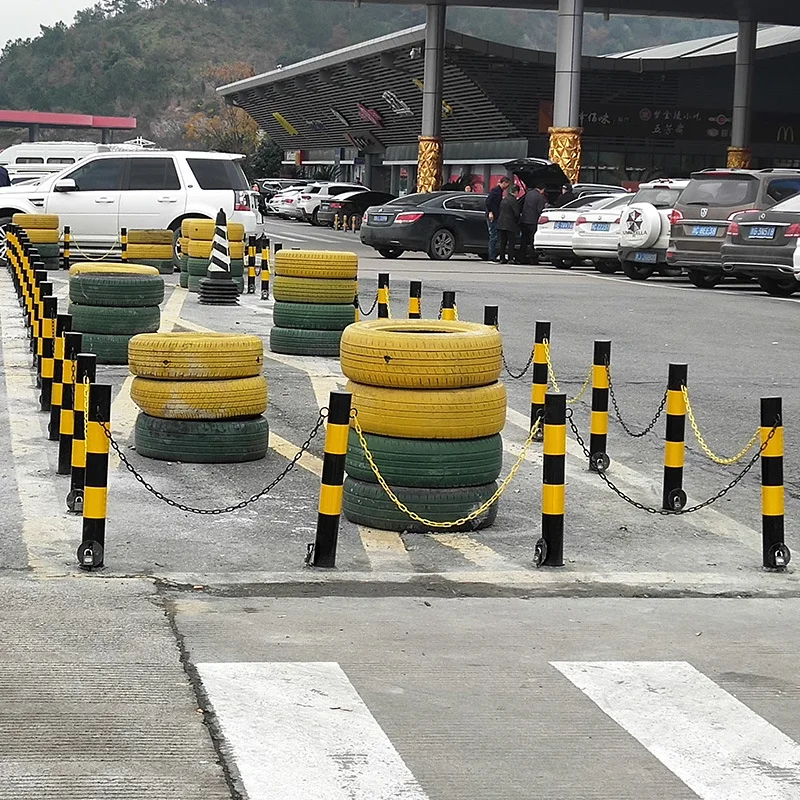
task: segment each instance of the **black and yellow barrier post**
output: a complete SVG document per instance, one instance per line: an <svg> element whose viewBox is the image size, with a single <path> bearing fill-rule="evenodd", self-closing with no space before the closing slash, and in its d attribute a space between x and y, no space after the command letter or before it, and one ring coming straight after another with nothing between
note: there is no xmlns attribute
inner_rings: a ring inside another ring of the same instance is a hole
<svg viewBox="0 0 800 800"><path fill-rule="evenodd" d="M41 335L39 341L39 368L38 373L40 377L40 410L49 413L51 406L55 359L55 347L58 301L56 297L49 296L44 298L43 305L43 316L41 322Z"/></svg>
<svg viewBox="0 0 800 800"><path fill-rule="evenodd" d="M256 288L256 239L255 235L248 235L247 258L247 266L248 270L247 285L247 294L255 294Z"/></svg>
<svg viewBox="0 0 800 800"><path fill-rule="evenodd" d="M390 318L390 304L389 291L390 277L389 273L378 273L377 304L378 318Z"/></svg>
<svg viewBox="0 0 800 800"><path fill-rule="evenodd" d="M263 236L261 244L261 300L269 300L270 296L270 239Z"/></svg>
<svg viewBox="0 0 800 800"><path fill-rule="evenodd" d="M421 319L422 281L410 281L409 296L408 319Z"/></svg>
<svg viewBox="0 0 800 800"><path fill-rule="evenodd" d="M590 430L589 465L590 470L595 471L606 470L610 463L607 451L609 388L608 371L610 366L611 342L607 340L595 340L594 345L592 368L592 401Z"/></svg>
<svg viewBox="0 0 800 800"><path fill-rule="evenodd" d="M784 447L784 433L782 417L782 399L778 397L761 397L760 418L762 505L762 537L763 567L770 569L784 570L791 559L791 554L784 541L784 531L785 495L783 469Z"/></svg>
<svg viewBox="0 0 800 800"><path fill-rule="evenodd" d="M38 345L41 329L41 322L43 311L43 301L46 296L52 295L53 289L53 284L47 280L47 272L42 270L37 270L33 275L30 293L30 302L31 310L29 335L31 339L31 349L34 355L34 365L38 365Z"/></svg>
<svg viewBox="0 0 800 800"><path fill-rule="evenodd" d="M499 306L484 306L484 313L483 324L495 328L499 328Z"/></svg>
<svg viewBox="0 0 800 800"><path fill-rule="evenodd" d="M456 310L456 300L455 302L456 293L452 291L444 291L442 299L441 316L441 320L451 321L455 321L457 317Z"/></svg>
<svg viewBox="0 0 800 800"><path fill-rule="evenodd" d="M349 219L347 215L343 215L342 220L342 228L345 233L349 232Z"/></svg>
<svg viewBox="0 0 800 800"><path fill-rule="evenodd" d="M317 525L315 541L311 547L306 559L312 566L330 568L335 567L339 528L342 505L346 454L347 454L352 396L349 392L335 391L330 393Z"/></svg>
<svg viewBox="0 0 800 800"><path fill-rule="evenodd" d="M545 400L548 384L548 369L546 344L549 345L551 329L551 323L547 321L536 321L535 326L534 348L532 367L531 414L530 420L531 428L535 425L536 421L541 419L544 413ZM542 441L543 435L541 429L535 437L534 441Z"/></svg>
<svg viewBox="0 0 800 800"><path fill-rule="evenodd" d="M90 388L87 430L82 539L77 555L79 566L86 571L104 566L104 560L108 483L109 441L105 431L110 431L111 397L111 386L103 384L92 384Z"/></svg>
<svg viewBox="0 0 800 800"><path fill-rule="evenodd" d="M282 250L283 246L281 242L276 242L273 249L273 257L276 257L278 252Z"/></svg>
<svg viewBox="0 0 800 800"><path fill-rule="evenodd" d="M76 360L74 395L73 434L71 456L71 477L70 490L66 500L68 511L75 513L82 513L84 498L84 487L86 460L86 445L85 434L88 393L87 387L94 383L96 376L96 354L79 353Z"/></svg>
<svg viewBox="0 0 800 800"><path fill-rule="evenodd" d="M354 322L360 322L360 310L359 299L358 284L356 280L355 285L355 290L353 302L354 312Z"/></svg>
<svg viewBox="0 0 800 800"><path fill-rule="evenodd" d="M566 424L566 394L561 392L548 392L545 397L543 447L542 527L542 536L535 546L535 566L563 567L563 551L565 500Z"/></svg>
<svg viewBox="0 0 800 800"><path fill-rule="evenodd" d="M72 448L74 429L74 415L76 360L82 346L82 334L78 332L67 332L64 336L64 350L61 397L61 410L58 429L59 447L57 470L58 475L69 475L71 471L72 457Z"/></svg>
<svg viewBox="0 0 800 800"><path fill-rule="evenodd" d="M61 266L63 270L70 270L71 250L71 227L65 225L63 232L63 250Z"/></svg>
<svg viewBox="0 0 800 800"><path fill-rule="evenodd" d="M126 262L128 259L128 232L127 228L123 227L120 232L121 248L121 261Z"/></svg>
<svg viewBox="0 0 800 800"><path fill-rule="evenodd" d="M65 341L65 335L71 330L72 318L71 314L58 314L56 321L56 334L54 344L54 360L50 412L50 418L48 428L48 441L59 441L60 435L60 426L63 392Z"/></svg>
<svg viewBox="0 0 800 800"><path fill-rule="evenodd" d="M668 386L666 408L666 425L664 471L662 499L662 508L666 510L679 511L685 507L687 499L683 486L683 471L685 459L685 427L687 410L683 389L687 384L688 368L686 364L669 363Z"/></svg>

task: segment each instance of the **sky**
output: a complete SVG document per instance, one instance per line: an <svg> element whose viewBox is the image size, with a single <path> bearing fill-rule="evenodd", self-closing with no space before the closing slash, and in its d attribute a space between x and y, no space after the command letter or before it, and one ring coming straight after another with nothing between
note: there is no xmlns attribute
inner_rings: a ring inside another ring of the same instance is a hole
<svg viewBox="0 0 800 800"><path fill-rule="evenodd" d="M9 41L19 38L31 38L38 35L41 24L50 26L59 21L65 21L68 25L72 22L76 11L95 5L95 0L26 0L22 3L18 0L0 0L0 18L4 21L0 31L0 49ZM22 6L25 12L19 11Z"/></svg>

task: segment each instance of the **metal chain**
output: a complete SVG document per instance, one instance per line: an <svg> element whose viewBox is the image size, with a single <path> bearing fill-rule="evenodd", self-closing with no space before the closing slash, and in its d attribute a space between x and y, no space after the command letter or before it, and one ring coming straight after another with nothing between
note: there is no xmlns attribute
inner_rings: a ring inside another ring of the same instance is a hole
<svg viewBox="0 0 800 800"><path fill-rule="evenodd" d="M376 295L372 305L368 311L365 311L362 307L359 299L359 310L361 314L365 316L369 316L375 309L377 305L378 300L378 296L376 292Z"/></svg>
<svg viewBox="0 0 800 800"><path fill-rule="evenodd" d="M524 377L531 368L534 356L534 352L532 351L525 366L522 371L516 374L514 372L509 366L505 358L504 352L502 355L502 364L511 379L518 380Z"/></svg>
<svg viewBox="0 0 800 800"><path fill-rule="evenodd" d="M615 395L611 378L610 366L606 363L605 367L609 389L609 395L611 399L617 421L619 422L625 433L633 438L641 438L651 432L663 413L665 409L668 396L668 389L665 390L656 413L651 422L640 432L634 432L626 423L622 417Z"/></svg>
<svg viewBox="0 0 800 800"><path fill-rule="evenodd" d="M387 286L386 293L386 298L387 316L390 320L392 318L391 309L390 292Z"/></svg>
<svg viewBox="0 0 800 800"><path fill-rule="evenodd" d="M70 243L70 249L74 249L75 251L89 262L100 262L105 260L108 256L113 255L117 245L120 241L118 237L112 245L111 249L98 258L94 258L82 250L73 239Z"/></svg>
<svg viewBox="0 0 800 800"><path fill-rule="evenodd" d="M773 437L780 422L776 421L762 445L738 475L718 492L699 504L678 510L674 510L652 507L635 500L618 488L607 476L601 464L597 469L597 473L603 482L618 496L626 502L636 508L652 515L671 516L677 516L693 513L711 505L729 493L750 472ZM588 459L591 455L573 420L572 409L567 409L567 419L577 441Z"/></svg>
<svg viewBox="0 0 800 800"><path fill-rule="evenodd" d="M199 515L220 515L240 510L264 497L292 471L304 453L308 451L311 443L322 427L328 415L328 408L322 408L317 420L308 437L295 455L282 471L263 489L249 498L235 505L210 509L193 507L178 502L167 497L148 483L130 462L112 436L105 421L100 420L101 426L112 447L126 468L145 489L159 500L170 506L182 511Z"/></svg>
<svg viewBox="0 0 800 800"><path fill-rule="evenodd" d="M551 361L549 341L545 339L543 344L548 371L548 379L555 392L560 391ZM586 391L591 383L593 370L591 366L589 372L579 391L573 398L567 399L567 404L572 405L579 401Z"/></svg>

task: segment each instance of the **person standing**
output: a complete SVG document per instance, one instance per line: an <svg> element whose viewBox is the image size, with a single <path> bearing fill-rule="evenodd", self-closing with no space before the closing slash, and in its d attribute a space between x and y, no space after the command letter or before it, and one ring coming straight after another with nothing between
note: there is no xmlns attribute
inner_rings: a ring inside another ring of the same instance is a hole
<svg viewBox="0 0 800 800"><path fill-rule="evenodd" d="M562 207L576 199L576 196L570 185L562 185L561 193L554 203L554 207Z"/></svg>
<svg viewBox="0 0 800 800"><path fill-rule="evenodd" d="M534 239L538 226L538 222L547 202L546 192L543 184L538 183L532 191L528 191L523 199L520 223L522 234L522 241L519 261L523 263L538 264L538 260L534 246ZM528 251L529 247L531 252L530 263L528 260Z"/></svg>
<svg viewBox="0 0 800 800"><path fill-rule="evenodd" d="M508 263L507 250L511 256L516 261L515 251L517 238L519 233L519 225L521 209L517 195L520 188L515 184L509 186L506 196L502 199L498 216L497 225L499 236L499 263L504 264Z"/></svg>
<svg viewBox="0 0 800 800"><path fill-rule="evenodd" d="M0 187L8 187L12 185L9 174L7 170L4 166L0 165Z"/></svg>
<svg viewBox="0 0 800 800"><path fill-rule="evenodd" d="M488 234L488 257L489 261L496 261L498 257L498 232L497 223L504 192L509 186L511 182L507 176L502 176L498 183L489 193L486 199L485 203Z"/></svg>

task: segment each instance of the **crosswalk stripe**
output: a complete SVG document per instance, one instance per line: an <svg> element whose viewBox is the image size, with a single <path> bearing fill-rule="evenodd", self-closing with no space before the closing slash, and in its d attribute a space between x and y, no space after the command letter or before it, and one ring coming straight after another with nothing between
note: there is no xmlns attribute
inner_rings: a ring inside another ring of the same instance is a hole
<svg viewBox="0 0 800 800"><path fill-rule="evenodd" d="M796 800L800 795L800 746L686 662L550 662L557 669L676 775L703 800Z"/></svg>

